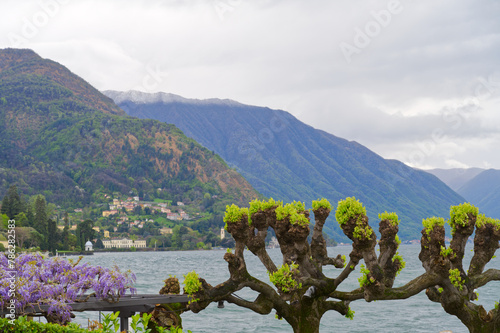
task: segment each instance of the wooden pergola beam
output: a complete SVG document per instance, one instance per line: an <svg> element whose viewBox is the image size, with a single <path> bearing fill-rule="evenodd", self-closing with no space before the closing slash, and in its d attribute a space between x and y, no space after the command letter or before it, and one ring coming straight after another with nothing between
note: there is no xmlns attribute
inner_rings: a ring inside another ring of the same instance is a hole
<svg viewBox="0 0 500 333"><path fill-rule="evenodd" d="M128 319L136 312L147 312L152 311L157 304L182 303L188 303L191 297L187 295L177 295L173 294L169 295L147 294L137 295L131 295L121 296L117 302L110 302L106 300L98 299L94 296L78 298L77 302L67 304L72 308L72 311L82 312L85 311L109 311L113 312L120 311L120 331L128 331ZM24 309L23 314L30 316L39 316L48 312L49 305L43 304L34 304ZM0 309L0 315L4 315L9 312L4 309Z"/></svg>

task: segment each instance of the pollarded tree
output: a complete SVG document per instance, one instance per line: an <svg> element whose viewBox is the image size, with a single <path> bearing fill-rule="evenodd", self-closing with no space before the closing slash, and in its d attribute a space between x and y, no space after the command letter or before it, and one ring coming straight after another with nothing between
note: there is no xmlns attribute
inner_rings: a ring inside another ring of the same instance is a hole
<svg viewBox="0 0 500 333"><path fill-rule="evenodd" d="M422 248L419 257L427 273L436 275L437 283L425 292L431 301L439 302L447 313L454 315L460 319L470 332L500 332L500 311L497 304L494 309L487 312L482 305L473 303L477 298L476 289L481 287L492 281L500 281L500 270L496 269L484 270L486 265L493 257L499 245L500 235L500 220L489 218L479 213L477 208L469 204L464 204L451 207L449 223L452 233L452 239L449 247L445 248L445 232L443 219L433 218L424 220L424 229L422 233ZM469 268L465 272L463 261L466 242L474 232L474 254L469 264Z"/></svg>
<svg viewBox="0 0 500 333"><path fill-rule="evenodd" d="M407 298L425 289L427 297L432 301L440 303L446 312L455 316L472 332L486 332L491 333L500 331L500 311L497 304L493 310L486 311L483 306L474 302L477 298L476 289L481 287L492 281L500 281L500 270L494 269L484 270L486 265L493 257L499 245L500 235L500 220L490 218L478 213L478 209L471 204L466 203L451 207L449 223L452 231L452 237L449 248L445 243L445 222L443 218L433 217L423 220L424 229L422 230L421 249L419 257L425 270L424 274L416 278L403 287L386 291L382 294L367 297L366 292L371 289L366 287L364 295L358 291L347 293L336 292L335 296L343 300L354 300L362 298L369 300ZM474 232L474 254L469 264L469 269L465 271L463 262L466 242ZM369 277L375 277L372 271L368 273Z"/></svg>
<svg viewBox="0 0 500 333"><path fill-rule="evenodd" d="M449 223L452 231L452 239L448 248L445 244L445 222L443 218L434 217L422 220L424 228L422 231L420 259L425 270L424 274L414 279L403 288L396 288L391 291L376 296L371 299L387 299L406 298L424 289L428 298L432 301L440 303L446 312L455 316L472 332L492 333L500 331L500 311L497 304L493 310L486 311L483 306L474 302L477 298L476 289L481 287L492 281L500 281L500 270L494 269L484 270L486 265L493 257L499 245L500 235L500 220L490 218L478 213L478 209L471 204L466 203L451 207ZM468 270L464 269L464 253L467 241L475 231L473 254ZM336 297L345 300L353 300L362 298L369 299L357 291L341 295L337 292Z"/></svg>
<svg viewBox="0 0 500 333"><path fill-rule="evenodd" d="M307 240L310 233L309 212L300 201L284 205L271 199L266 202L256 200L250 203L250 208L240 208L234 205L227 208L225 218L226 228L236 241L235 253L226 253L224 259L229 263L230 279L216 286L211 286L205 280L200 278L200 288L192 295L198 301L190 303L189 308L194 312L200 311L215 301L224 300L252 310L261 314L269 314L274 308L279 318L285 319L292 327L295 332L318 332L321 318L326 311L333 310L352 318L353 314L349 307L350 297L365 292L368 300L377 298L391 290L396 275L405 264L396 252L399 244L396 236L398 229L397 215L385 213L381 215L380 231L382 235L379 257L375 252L377 241L373 229L369 226L365 209L355 198L349 198L339 203L336 216L344 232L353 242L353 248L348 263L339 255L334 258L328 257L325 240L322 233L323 226L332 208L326 198L312 203L315 221L311 242ZM350 274L363 258L366 265L365 271L371 271L362 287L350 294L340 293L338 298L336 292L337 288ZM269 273L270 279L274 286L255 278L248 272L244 256L245 247L258 257ZM266 251L265 240L269 226L274 229L283 257L283 263L279 268L272 260ZM260 295L252 302L242 300L230 294L243 288L250 288ZM323 272L324 265L332 265L343 269L337 277L327 277Z"/></svg>
<svg viewBox="0 0 500 333"><path fill-rule="evenodd" d="M449 248L444 247L444 219L434 218L424 220L420 258L426 271L402 287L393 288L395 277L404 266L403 259L396 253L400 242L397 237L399 220L396 214L386 212L379 215L380 253L375 252L377 241L375 233L369 225L365 209L354 197L339 202L335 216L343 231L353 242L348 264L340 255L334 258L328 257L322 228L332 208L326 199L312 202L315 223L311 241L306 240L309 234L309 213L301 202L284 205L271 199L267 202L252 201L249 208L240 208L234 205L227 208L225 218L226 228L236 241L235 253L225 253L224 258L228 263L230 279L216 286L212 286L203 279L196 277L200 283L190 282L189 292L196 301L189 303L189 310L199 312L213 302L224 300L252 310L260 314L269 314L274 308L279 318L285 319L296 332L318 332L321 318L327 311L334 310L349 318L353 316L348 303L362 298L367 301L405 299L427 289L427 295L431 300L440 302L447 312L456 316L473 332L497 332L500 315L497 309L488 312L472 302L475 297L473 290L491 281L500 279L500 271L491 269L483 273L485 265L493 256L500 238L500 222L477 215L477 209L467 204L452 207L450 222L453 232L453 239ZM248 272L244 256L245 247L258 257L267 270L274 287L254 277ZM264 241L269 227L274 229L283 257L283 264L279 267L272 261L266 250ZM338 287L362 261L361 270L360 288L347 292L337 291ZM475 252L468 273L464 271L462 262L466 241L474 230L476 225ZM247 287L258 293L258 297L253 301L246 301L236 297L231 293ZM343 270L335 277L329 277L322 273L324 265L333 265Z"/></svg>

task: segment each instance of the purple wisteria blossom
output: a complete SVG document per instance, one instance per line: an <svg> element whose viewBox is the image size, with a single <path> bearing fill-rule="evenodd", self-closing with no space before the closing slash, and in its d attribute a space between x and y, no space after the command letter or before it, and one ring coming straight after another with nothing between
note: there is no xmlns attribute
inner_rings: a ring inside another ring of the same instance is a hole
<svg viewBox="0 0 500 333"><path fill-rule="evenodd" d="M15 298L16 316L22 315L32 307L36 309L38 305L49 305L46 316L49 321L63 324L70 321L71 309L68 303L73 303L77 298L94 294L97 298L115 302L128 291L135 295L136 289L132 287L136 277L132 272L128 271L123 273L116 266L112 269L86 264L79 264L81 258L75 262L61 258L51 258L47 259L38 254L21 254L16 258L14 268L5 256L0 254L0 307L5 309L12 304L11 300Z"/></svg>

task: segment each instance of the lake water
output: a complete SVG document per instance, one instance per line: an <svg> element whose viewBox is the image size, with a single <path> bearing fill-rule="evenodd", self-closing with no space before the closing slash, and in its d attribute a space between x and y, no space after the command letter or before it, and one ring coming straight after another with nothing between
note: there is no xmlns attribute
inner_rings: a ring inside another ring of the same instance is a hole
<svg viewBox="0 0 500 333"><path fill-rule="evenodd" d="M333 310L322 317L320 332L439 332L445 330L456 332L469 332L456 317L446 314L439 304L429 301L423 291L408 300L367 302L360 300L351 303L351 307L355 312L354 320L349 320ZM194 270L210 284L215 285L229 278L227 263L223 260L224 250L206 251L144 252L112 253L98 253L92 256L84 257L83 261L95 265L110 267L117 265L122 270L132 270L137 276L136 286L139 293L157 293L163 285L163 281L170 275L176 275L182 283L184 274ZM268 315L264 316L225 302L225 308L219 309L215 303L198 314L187 312L182 315L184 328L195 333L207 332L215 333L257 332L261 333L288 332L292 331L286 321L276 319L274 311ZM396 279L395 287L403 285L424 272L418 257L420 246L414 245L404 245L398 250L406 262L406 267ZM495 301L499 300L499 282L493 282L479 289L479 302L488 310L494 307ZM245 257L249 272L255 277L265 281L269 281L266 270L257 258L247 251ZM359 268L338 289L346 291L359 287L357 279L360 275ZM86 328L87 318L97 319L98 315L94 311L86 313L76 313L77 317L76 321ZM351 249L348 245L328 249L330 257L340 254L348 255ZM242 290L234 293L242 298L253 300L256 294L250 290ZM281 265L281 252L276 248L268 251L276 264ZM335 277L342 271L329 266L323 270L328 277ZM500 268L500 258L494 258L486 268ZM472 244L468 246L465 258L470 260Z"/></svg>

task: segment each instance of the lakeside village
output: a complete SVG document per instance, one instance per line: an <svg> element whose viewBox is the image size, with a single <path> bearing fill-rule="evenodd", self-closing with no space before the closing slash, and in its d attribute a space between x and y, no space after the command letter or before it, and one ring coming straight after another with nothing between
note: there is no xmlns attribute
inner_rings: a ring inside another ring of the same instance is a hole
<svg viewBox="0 0 500 333"><path fill-rule="evenodd" d="M222 215L204 211L197 205L176 201L155 198L154 201L146 201L137 196L124 196L115 192L112 198L109 194L101 194L91 207L77 208L67 211L45 201L45 197L41 195L35 196L22 200L17 192L17 187L12 185L0 204L1 221L0 228L0 252L8 247L8 220L15 220L16 246L19 250L48 251L54 254L66 254L87 253L95 251L180 250L190 250L234 247L234 241L231 235L223 229ZM269 234L266 242L269 248L276 248L280 246L275 237ZM407 244L420 244L420 239L403 242ZM336 243L326 237L330 245L351 245L342 243Z"/></svg>
<svg viewBox="0 0 500 333"><path fill-rule="evenodd" d="M122 196L117 193L112 197L103 193L100 202L94 202L92 207L77 208L66 211L46 201L44 196L40 195L31 197L23 201L17 192L17 188L13 185L3 199L1 205L0 249L8 247L7 222L15 219L16 243L18 250L47 251L53 254L80 253L99 251L176 250L190 250L234 247L234 240L223 228L222 215L200 210L200 206L177 201L158 199L151 201L144 201L138 196ZM268 240L269 247L278 247L277 239L270 236Z"/></svg>

